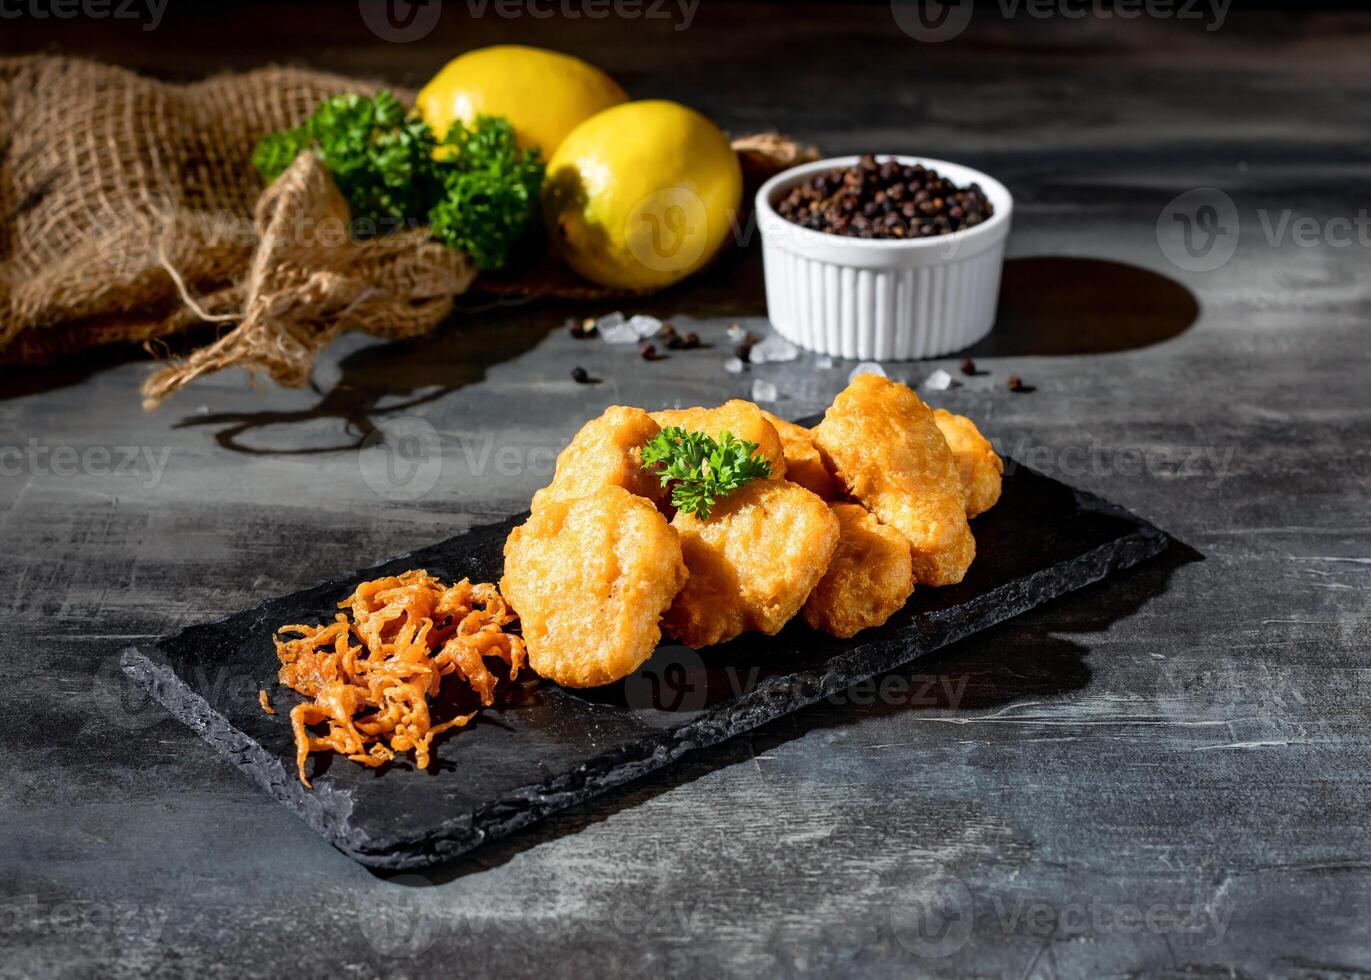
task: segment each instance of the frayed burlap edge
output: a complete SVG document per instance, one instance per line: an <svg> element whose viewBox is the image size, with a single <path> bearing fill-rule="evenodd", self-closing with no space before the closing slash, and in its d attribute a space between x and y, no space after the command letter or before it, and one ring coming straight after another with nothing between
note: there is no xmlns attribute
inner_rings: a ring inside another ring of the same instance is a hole
<svg viewBox="0 0 1371 980"><path fill-rule="evenodd" d="M196 319L208 322L237 321L237 326L213 343L157 370L143 383L144 407L151 408L197 377L235 365L289 387L303 386L317 352L342 332L358 329L379 337L398 339L426 333L452 311L454 298L466 290L476 275L468 258L431 239L426 228L409 229L359 242L348 235L349 208L318 158L305 152L259 198L254 219L260 240L237 296L217 295L214 308L240 297L241 310L217 314L190 295L170 261L162 262Z"/></svg>
<svg viewBox="0 0 1371 980"><path fill-rule="evenodd" d="M289 387L304 386L317 353L343 331L361 330L376 336L398 339L427 333L452 311L455 298L471 287L477 275L467 258L428 238L425 228L410 229L358 243L339 233L329 243L326 234L302 235L301 227L345 229L348 207L317 158L306 153L261 195L254 220L260 240L244 283L200 299L190 296L171 262L162 261L186 305L174 317L182 327L198 322L237 322L237 326L210 345L160 367L143 385L144 407L150 409L199 376L237 365ZM550 261L519 276L479 280L481 293L506 298L541 298L587 300L628 297L642 293L599 286L579 280ZM771 132L735 139L749 190L776 172L818 156L816 151Z"/></svg>

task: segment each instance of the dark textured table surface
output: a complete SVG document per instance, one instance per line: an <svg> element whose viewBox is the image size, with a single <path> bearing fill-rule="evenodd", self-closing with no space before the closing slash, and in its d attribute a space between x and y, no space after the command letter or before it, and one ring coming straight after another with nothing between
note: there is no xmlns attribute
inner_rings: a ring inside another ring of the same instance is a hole
<svg viewBox="0 0 1371 980"><path fill-rule="evenodd" d="M822 371L810 357L737 376L722 371L726 324L765 325L758 264L750 254L640 308L676 318L719 346L647 365L631 350L573 341L557 326L571 308L547 305L467 312L424 341L388 346L349 336L325 352L308 391L253 390L237 372L209 378L147 416L136 393L148 366L135 355L102 356L56 370L0 373L0 588L7 627L0 639L0 976L508 975L1342 975L1371 973L1368 589L1371 561L1368 357L1371 177L1371 17L1355 14L1281 16L1228 9L1222 20L1005 17L983 8L959 39L930 45L901 32L889 8L764 7L703 1L690 19L542 20L449 3L431 34L410 44L382 43L361 24L357 6L248 5L230 14L172 4L152 32L121 20L5 20L6 48L81 51L175 78L282 58L417 83L461 48L514 39L572 49L613 71L633 94L688 100L736 131L776 126L838 154L878 148L959 160L997 175L1018 203L997 333L972 353L989 373L938 395L940 403L975 416L1008 453L1129 507L1191 546L965 643L883 689L861 689L715 749L427 877L379 878L333 850L186 730L124 688L116 658L128 642L233 611L521 509L580 420L611 403L688 404L746 394L754 378L776 383L782 415L815 412L843 385L851 364ZM391 483L376 430L420 435L415 481ZM914 383L961 358L888 367ZM578 387L568 375L577 362L605 381ZM1012 372L1036 390L1008 392Z"/></svg>

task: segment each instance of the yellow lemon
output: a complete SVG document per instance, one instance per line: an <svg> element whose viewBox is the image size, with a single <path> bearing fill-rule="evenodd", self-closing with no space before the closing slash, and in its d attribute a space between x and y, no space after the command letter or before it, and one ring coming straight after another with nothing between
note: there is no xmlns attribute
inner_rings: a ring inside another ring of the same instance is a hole
<svg viewBox="0 0 1371 980"><path fill-rule="evenodd" d="M608 287L653 290L677 282L706 264L726 240L735 224L742 191L742 177L738 158L725 134L702 114L674 102L651 100L626 103L606 110L583 122L567 136L549 163L543 193L543 208L549 235L568 266L585 278Z"/></svg>
<svg viewBox="0 0 1371 980"><path fill-rule="evenodd" d="M450 61L420 92L415 103L422 117L440 140L456 120L470 125L477 115L503 116L512 124L521 147L539 147L545 160L553 154L566 135L582 121L607 108L626 101L627 95L608 75L580 59L547 50L517 45L502 45L475 50Z"/></svg>

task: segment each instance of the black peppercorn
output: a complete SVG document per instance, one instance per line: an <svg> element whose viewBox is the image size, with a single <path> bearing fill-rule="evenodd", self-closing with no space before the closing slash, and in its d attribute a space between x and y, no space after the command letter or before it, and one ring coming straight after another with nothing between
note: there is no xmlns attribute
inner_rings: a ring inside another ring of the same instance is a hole
<svg viewBox="0 0 1371 980"><path fill-rule="evenodd" d="M951 233L979 224L994 212L978 184L961 189L935 171L919 166L902 166L890 158L881 163L868 153L853 167L828 171L792 188L776 205L778 213L789 221L819 231L860 238L920 238Z"/></svg>

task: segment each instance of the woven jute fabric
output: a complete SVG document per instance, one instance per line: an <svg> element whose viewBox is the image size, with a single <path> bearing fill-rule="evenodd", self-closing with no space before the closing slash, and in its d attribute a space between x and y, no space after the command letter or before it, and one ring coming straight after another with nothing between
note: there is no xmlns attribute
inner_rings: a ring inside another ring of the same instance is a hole
<svg viewBox="0 0 1371 980"><path fill-rule="evenodd" d="M345 329L396 339L426 333L450 314L455 298L471 286L476 275L467 258L432 241L424 228L408 228L363 241L349 235L347 205L316 158L305 154L268 189L250 163L253 147L264 134L298 125L328 96L350 92L371 95L381 86L329 73L274 67L187 84L169 84L94 62L56 57L0 58L0 362L43 364L104 343L140 342L156 353L161 338L207 322L221 325L218 340L158 366L144 387L149 407L201 374L237 365L291 387L303 385L317 350ZM589 298L615 294L546 267L490 283L499 294ZM755 179L813 155L773 133L736 142L746 174Z"/></svg>

